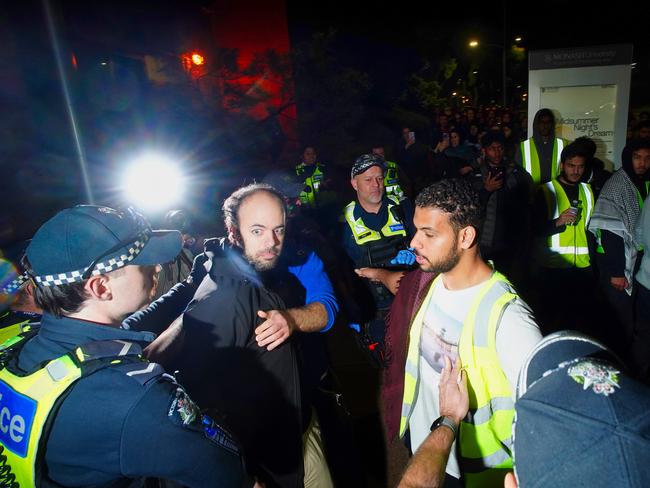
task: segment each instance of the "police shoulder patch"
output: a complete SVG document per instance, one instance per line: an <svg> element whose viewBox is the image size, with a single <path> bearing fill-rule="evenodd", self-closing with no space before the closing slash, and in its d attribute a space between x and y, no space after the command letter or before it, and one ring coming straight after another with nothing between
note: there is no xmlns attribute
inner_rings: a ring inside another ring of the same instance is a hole
<svg viewBox="0 0 650 488"><path fill-rule="evenodd" d="M195 430L201 430L201 416L199 408L191 399L184 389L178 386L174 394L171 399L168 411L168 418L174 423L181 426Z"/></svg>

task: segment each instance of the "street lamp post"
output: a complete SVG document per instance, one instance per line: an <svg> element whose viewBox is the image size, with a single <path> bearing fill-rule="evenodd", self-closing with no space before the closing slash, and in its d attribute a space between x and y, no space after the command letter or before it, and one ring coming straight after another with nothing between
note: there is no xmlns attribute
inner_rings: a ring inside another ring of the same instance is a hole
<svg viewBox="0 0 650 488"><path fill-rule="evenodd" d="M485 43L486 46L493 47L500 49L502 53L502 103L505 108L507 103L506 78L506 49L505 38L504 43L501 45L490 43ZM479 45L479 41L475 40L470 40L469 47L473 48L477 48Z"/></svg>

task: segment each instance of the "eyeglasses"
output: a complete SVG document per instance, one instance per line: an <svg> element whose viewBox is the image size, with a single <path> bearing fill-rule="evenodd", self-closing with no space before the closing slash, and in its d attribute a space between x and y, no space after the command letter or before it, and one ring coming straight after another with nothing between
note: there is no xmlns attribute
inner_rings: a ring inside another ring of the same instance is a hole
<svg viewBox="0 0 650 488"><path fill-rule="evenodd" d="M130 218L138 229L137 233L119 242L92 261L85 271L81 276L82 280L86 280L91 277L92 273L102 259L113 254L122 248L127 246L137 241L146 237L151 234L152 230L150 225L146 218L132 207L127 207L122 213L123 216Z"/></svg>

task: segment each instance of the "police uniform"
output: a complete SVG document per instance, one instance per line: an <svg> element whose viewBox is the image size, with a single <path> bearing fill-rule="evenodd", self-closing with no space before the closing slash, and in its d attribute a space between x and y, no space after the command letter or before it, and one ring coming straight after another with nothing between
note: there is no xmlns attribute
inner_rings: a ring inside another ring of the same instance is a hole
<svg viewBox="0 0 650 488"><path fill-rule="evenodd" d="M354 200L345 207L344 214L345 221L343 247L356 268L365 267L380 267L391 266L390 262L400 250L408 248L410 231L409 225L412 220L412 211L409 207L405 213L405 206L394 197L385 197L377 214L367 212ZM353 321L358 322L361 334L357 337L360 346L375 366L382 367L384 363L385 316L393 300L393 295L382 283L364 280L370 294L369 298L361 294L356 300L355 309L351 311ZM395 270L400 269L396 265Z"/></svg>
<svg viewBox="0 0 650 488"><path fill-rule="evenodd" d="M356 267L386 267L400 250L407 248L410 240L408 227L411 220L412 212L405 200L401 202L394 196L384 197L380 211L376 214L368 213L354 200L345 207L344 214L346 225L344 229L344 248ZM392 295L381 283L372 283L372 292L378 309L388 309L392 300Z"/></svg>
<svg viewBox="0 0 650 488"><path fill-rule="evenodd" d="M105 316L105 325L87 320L97 308L93 300L86 300L79 314L85 318L57 317L47 312L43 314L38 332L22 334L5 342L0 351L0 486L127 486L130 480L148 476L172 480L190 487L241 486L244 481L240 454L232 439L211 418L203 416L181 387L157 365L142 358L142 347L153 340L155 334L121 329L115 311ZM149 266L172 259L181 249L180 233L173 231L153 231L142 216L131 209L121 212L107 207L79 206L60 212L39 228L26 251L30 266L27 272L39 291L45 293L45 288L82 283L90 277L108 273L128 265ZM45 300L53 310L61 306L57 299ZM146 293L141 289L137 298L146 301Z"/></svg>
<svg viewBox="0 0 650 488"><path fill-rule="evenodd" d="M319 202L318 195L320 191L320 187L325 177L325 165L317 162L313 165L307 165L303 162L302 162L296 166L296 174L301 177L304 177L304 181L305 189L300 194L300 199L303 205L314 207L318 206Z"/></svg>
<svg viewBox="0 0 650 488"><path fill-rule="evenodd" d="M9 310L0 314L0 344L4 343L6 340L24 332L37 329L40 325L41 315L37 313L31 312L17 311Z"/></svg>
<svg viewBox="0 0 650 488"><path fill-rule="evenodd" d="M403 199L405 196L404 192L400 184L399 175L399 169L398 165L394 162L390 161L385 161L385 172L384 181L385 191L387 195L396 197L399 200Z"/></svg>
<svg viewBox="0 0 650 488"><path fill-rule="evenodd" d="M0 439L4 448L2 456L23 486L35 485L56 483L63 486L112 486L121 480L149 476L175 480L187 486L215 486L215 480L219 480L219 486L242 486L242 470L237 448L228 437L215 435L216 425L210 424L204 429L202 415L182 389L157 365L140 358L141 348L154 338L152 333L128 331L64 317L59 319L45 313L38 334L8 353L4 351L0 376L1 402L7 414L0 415ZM64 383L61 394L52 398L32 380L39 376L51 384ZM4 472L0 480L4 482L9 474ZM72 379L77 373L83 376L79 379Z"/></svg>

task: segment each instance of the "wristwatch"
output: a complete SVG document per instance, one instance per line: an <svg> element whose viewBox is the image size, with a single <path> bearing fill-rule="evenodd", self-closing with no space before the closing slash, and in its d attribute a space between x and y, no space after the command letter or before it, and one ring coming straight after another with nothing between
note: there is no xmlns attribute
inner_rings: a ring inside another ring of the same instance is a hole
<svg viewBox="0 0 650 488"><path fill-rule="evenodd" d="M432 424L430 430L433 431L441 426L447 426L452 432L455 439L457 435L457 426L455 422L449 417L443 416L439 416Z"/></svg>

